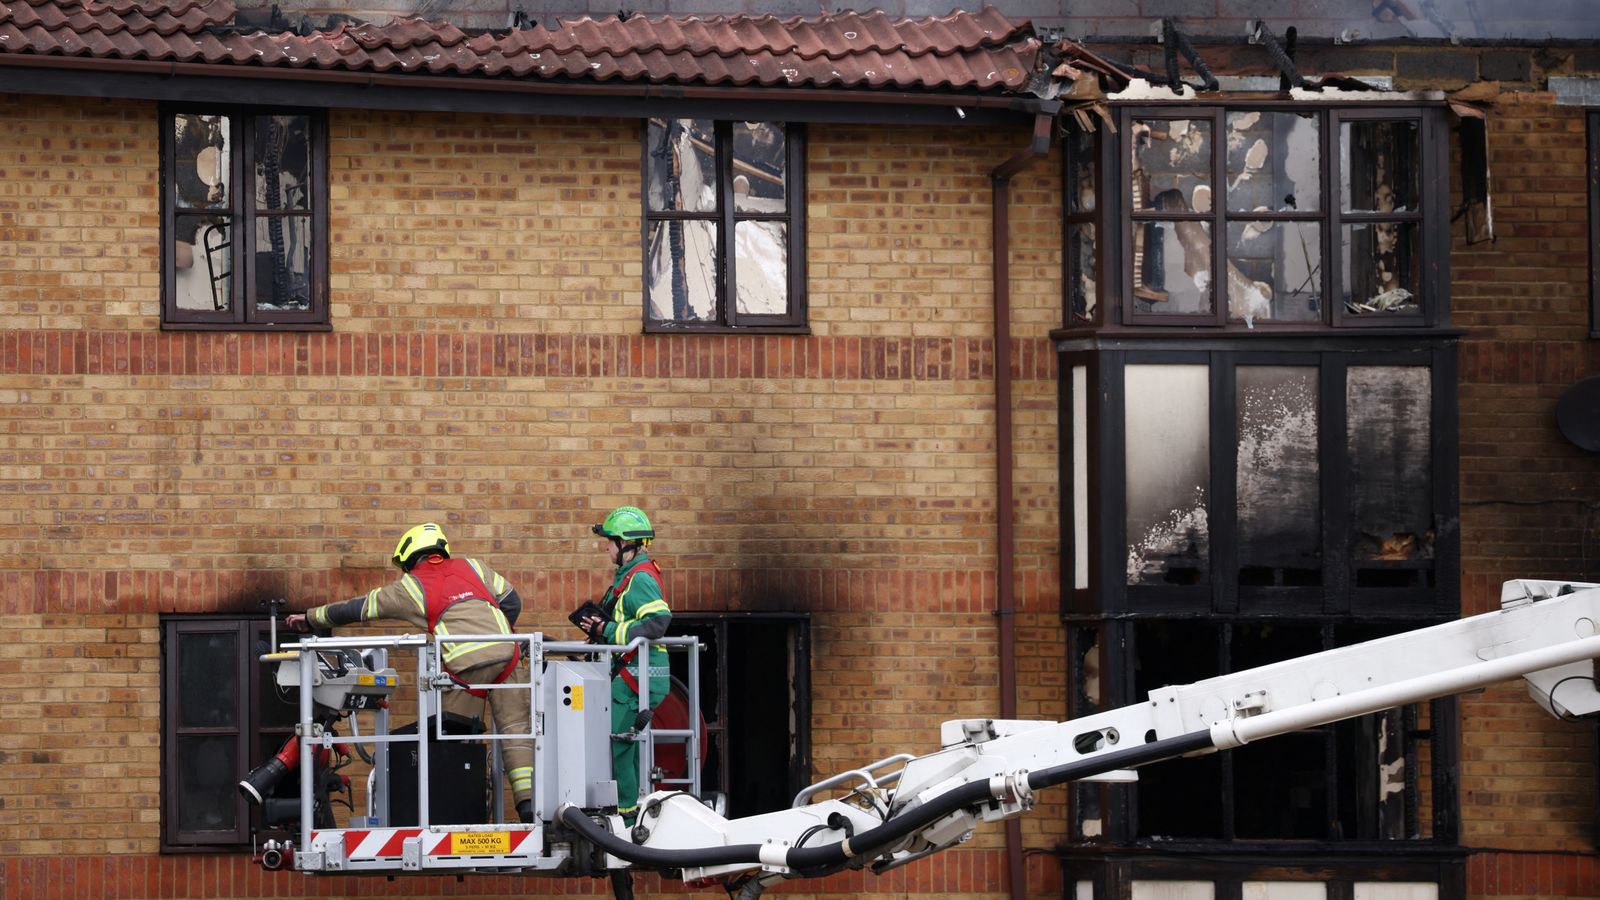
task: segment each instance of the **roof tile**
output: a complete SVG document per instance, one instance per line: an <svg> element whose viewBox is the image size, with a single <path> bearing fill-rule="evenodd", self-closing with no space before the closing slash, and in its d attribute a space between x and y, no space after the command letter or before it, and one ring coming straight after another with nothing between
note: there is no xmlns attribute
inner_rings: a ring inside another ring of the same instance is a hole
<svg viewBox="0 0 1600 900"><path fill-rule="evenodd" d="M880 11L782 19L774 16L581 17L526 29L468 35L451 24L407 16L384 24L343 25L307 35L233 30L233 0L0 0L0 52L90 56L97 59L166 59L222 65L252 65L463 76L798 87L994 90L1022 90L1039 59L1040 45L1027 21L1012 21L991 7L922 19L892 19Z"/></svg>

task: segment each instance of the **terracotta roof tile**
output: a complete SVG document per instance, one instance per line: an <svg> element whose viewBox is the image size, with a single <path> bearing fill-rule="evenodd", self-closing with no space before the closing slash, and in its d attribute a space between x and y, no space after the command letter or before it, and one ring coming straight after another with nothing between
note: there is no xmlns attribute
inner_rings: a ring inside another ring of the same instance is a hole
<svg viewBox="0 0 1600 900"><path fill-rule="evenodd" d="M547 78L664 83L1000 91L1023 90L1039 60L1040 44L1027 21L1013 21L991 8L917 20L892 19L881 12L844 12L807 19L767 16L583 17L528 29L470 35L447 23L404 17L385 24L344 25L307 35L235 30L232 0L0 0L0 53L86 56L98 59L153 59L218 64L489 77Z"/></svg>

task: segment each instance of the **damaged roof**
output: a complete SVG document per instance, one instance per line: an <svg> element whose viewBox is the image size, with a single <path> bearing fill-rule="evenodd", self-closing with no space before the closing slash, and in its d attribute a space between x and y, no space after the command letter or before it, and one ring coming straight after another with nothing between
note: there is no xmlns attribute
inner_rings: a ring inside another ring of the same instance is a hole
<svg viewBox="0 0 1600 900"><path fill-rule="evenodd" d="M344 23L323 31L274 33L237 27L232 0L0 0L0 56L74 57L87 64L127 60L472 78L701 85L964 91L1006 94L1023 91L1040 64L1041 44L1029 22L1009 19L991 7L922 19L892 19L881 12L849 12L783 19L772 16L584 17L517 29L468 33L447 23L402 17L385 24Z"/></svg>

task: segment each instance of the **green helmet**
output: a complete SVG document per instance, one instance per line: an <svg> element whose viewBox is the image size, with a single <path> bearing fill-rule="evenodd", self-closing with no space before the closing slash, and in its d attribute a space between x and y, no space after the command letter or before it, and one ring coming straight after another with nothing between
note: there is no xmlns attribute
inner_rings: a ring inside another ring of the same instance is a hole
<svg viewBox="0 0 1600 900"><path fill-rule="evenodd" d="M601 524L592 526L591 531L603 537L617 539L625 542L636 541L647 543L654 537L654 531L649 520L643 511L634 506L623 506L615 509L609 513Z"/></svg>

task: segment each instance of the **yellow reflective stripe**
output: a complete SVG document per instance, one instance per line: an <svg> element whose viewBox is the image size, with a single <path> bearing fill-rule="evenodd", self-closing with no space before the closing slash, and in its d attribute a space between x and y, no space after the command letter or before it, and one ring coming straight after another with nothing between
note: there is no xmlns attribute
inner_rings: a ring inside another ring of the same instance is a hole
<svg viewBox="0 0 1600 900"><path fill-rule="evenodd" d="M491 607L491 611L496 621L498 633L510 634L510 627L503 613L496 607Z"/></svg>
<svg viewBox="0 0 1600 900"><path fill-rule="evenodd" d="M399 580L415 602L419 610L426 618L426 607L423 592L419 581L413 576L408 573Z"/></svg>
<svg viewBox="0 0 1600 900"><path fill-rule="evenodd" d="M378 599L381 589L375 588L367 593L363 614L363 619L374 619L379 617Z"/></svg>
<svg viewBox="0 0 1600 900"><path fill-rule="evenodd" d="M514 793L515 792L531 789L533 771L532 767L517 767L509 770L509 776Z"/></svg>
<svg viewBox="0 0 1600 900"><path fill-rule="evenodd" d="M495 572L494 583L490 587L497 598L506 593L508 589L508 584L503 577Z"/></svg>
<svg viewBox="0 0 1600 900"><path fill-rule="evenodd" d="M466 561L476 574L481 582L485 578L483 569L480 563L474 559L468 558Z"/></svg>
<svg viewBox="0 0 1600 900"><path fill-rule="evenodd" d="M629 623L625 621L617 623L612 643L620 645L627 643L627 636Z"/></svg>
<svg viewBox="0 0 1600 900"><path fill-rule="evenodd" d="M634 617L636 621L643 618L648 615L655 613L668 611L668 606L664 600L657 600L646 604L638 609Z"/></svg>

